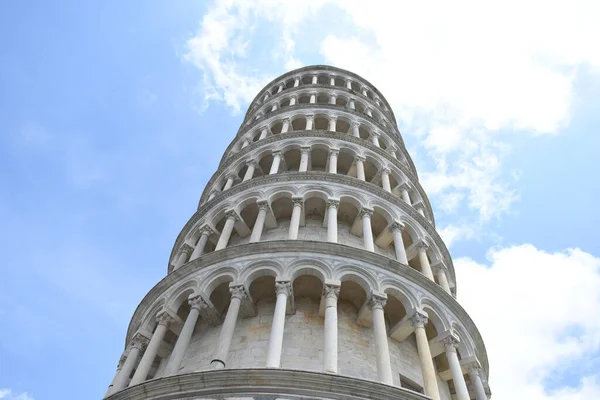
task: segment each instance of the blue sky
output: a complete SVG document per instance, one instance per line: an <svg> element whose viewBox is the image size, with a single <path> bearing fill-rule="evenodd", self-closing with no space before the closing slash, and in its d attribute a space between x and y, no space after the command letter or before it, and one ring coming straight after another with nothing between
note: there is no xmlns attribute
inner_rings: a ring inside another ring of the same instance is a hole
<svg viewBox="0 0 600 400"><path fill-rule="evenodd" d="M266 82L293 67L323 62L356 71L377 86L393 106L400 127L436 213L437 226L449 245L457 270L459 299L480 327L488 349L491 369L490 382L495 398L557 400L600 398L599 354L600 327L600 246L596 235L600 214L595 200L599 197L600 50L595 43L600 31L592 16L600 14L594 3L568 2L554 4L506 2L492 10L472 1L427 7L406 3L336 1L292 2L231 0L225 1L0 2L0 194L1 248L4 262L0 270L0 400L88 399L102 397L116 369L129 319L142 297L165 274L170 250L180 229L194 211L201 192L238 127L248 102Z"/></svg>

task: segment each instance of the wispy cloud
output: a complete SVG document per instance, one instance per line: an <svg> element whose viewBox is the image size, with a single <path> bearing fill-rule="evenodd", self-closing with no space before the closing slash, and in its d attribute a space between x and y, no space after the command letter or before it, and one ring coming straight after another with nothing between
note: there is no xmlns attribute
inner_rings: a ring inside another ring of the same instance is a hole
<svg viewBox="0 0 600 400"><path fill-rule="evenodd" d="M34 398L27 393L26 392L20 393L15 392L11 389L5 388L7 389L0 389L0 399L3 400L34 400Z"/></svg>

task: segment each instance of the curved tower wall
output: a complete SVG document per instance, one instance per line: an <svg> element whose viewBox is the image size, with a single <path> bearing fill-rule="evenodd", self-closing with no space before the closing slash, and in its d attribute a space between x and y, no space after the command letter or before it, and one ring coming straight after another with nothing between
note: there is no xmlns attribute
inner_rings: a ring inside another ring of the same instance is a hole
<svg viewBox="0 0 600 400"><path fill-rule="evenodd" d="M315 396L334 399L359 398L484 400L489 396L487 355L476 326L456 300L456 282L451 257L435 229L432 209L405 147L389 103L368 81L348 71L326 66L311 66L288 72L268 84L253 100L240 128L202 194L197 211L185 225L176 240L168 265L168 274L146 295L134 314L127 333L126 346L107 394L112 399L170 398L182 395L221 398L232 395L259 399L261 394L300 399Z"/></svg>

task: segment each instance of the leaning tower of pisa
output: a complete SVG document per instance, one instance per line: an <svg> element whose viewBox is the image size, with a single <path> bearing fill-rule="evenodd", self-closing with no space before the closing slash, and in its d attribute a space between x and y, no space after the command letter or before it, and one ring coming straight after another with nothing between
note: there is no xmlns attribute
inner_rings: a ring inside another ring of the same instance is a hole
<svg viewBox="0 0 600 400"><path fill-rule="evenodd" d="M310 66L286 73L269 83L253 100L238 131L201 196L198 207L175 240L166 276L149 291L134 313L127 332L124 351L106 397L112 400L171 399L390 399L483 400L489 397L487 352L476 326L455 298L457 287L451 256L435 229L433 212L402 139L391 108L380 92L365 79L348 71L327 66Z"/></svg>

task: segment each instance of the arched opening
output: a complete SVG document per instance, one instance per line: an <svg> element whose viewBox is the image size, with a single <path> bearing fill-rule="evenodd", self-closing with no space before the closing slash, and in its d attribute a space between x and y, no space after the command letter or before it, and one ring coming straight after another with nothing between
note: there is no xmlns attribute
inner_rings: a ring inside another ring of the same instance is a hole
<svg viewBox="0 0 600 400"><path fill-rule="evenodd" d="M301 131L306 129L306 119L304 116L300 116L293 119L291 123L291 129L294 131Z"/></svg>
<svg viewBox="0 0 600 400"><path fill-rule="evenodd" d="M283 227L289 226L290 221L293 208L292 197L285 195L285 197L280 197L271 203L271 208L278 225L278 226Z"/></svg>
<svg viewBox="0 0 600 400"><path fill-rule="evenodd" d="M320 93L317 95L316 102L318 104L329 104L329 101L330 97L328 94L324 93Z"/></svg>
<svg viewBox="0 0 600 400"><path fill-rule="evenodd" d="M346 107L348 103L347 99L344 97L339 97L339 95L336 99L336 105L342 107Z"/></svg>
<svg viewBox="0 0 600 400"><path fill-rule="evenodd" d="M379 170L378 166L376 163L377 161L373 158L369 156L367 156L365 162L364 160L365 180L368 182L372 182L375 177L376 177Z"/></svg>
<svg viewBox="0 0 600 400"><path fill-rule="evenodd" d="M347 175L349 174L350 170L353 165L354 159L354 154L350 153L347 149L341 149L338 156L337 171L338 174Z"/></svg>
<svg viewBox="0 0 600 400"><path fill-rule="evenodd" d="M360 93L360 86L357 82L353 81L352 81L351 85L351 89L356 92Z"/></svg>
<svg viewBox="0 0 600 400"><path fill-rule="evenodd" d="M328 128L329 122L329 118L325 116L315 116L314 121L314 130L327 130Z"/></svg>
<svg viewBox="0 0 600 400"><path fill-rule="evenodd" d="M300 149L295 148L289 150L284 153L283 157L288 171L295 171L295 172L299 171L299 170L301 155Z"/></svg>
<svg viewBox="0 0 600 400"><path fill-rule="evenodd" d="M298 98L298 103L301 104L309 104L310 102L310 94L301 94Z"/></svg>
<svg viewBox="0 0 600 400"><path fill-rule="evenodd" d="M335 79L335 86L340 87L345 87L345 79L341 78L343 77L336 76Z"/></svg>
<svg viewBox="0 0 600 400"><path fill-rule="evenodd" d="M326 171L327 164L329 155L329 149L325 146L314 146L311 151L311 171Z"/></svg>
<svg viewBox="0 0 600 400"><path fill-rule="evenodd" d="M336 132L346 134L349 132L350 128L350 124L346 119L338 118L336 124Z"/></svg>
<svg viewBox="0 0 600 400"><path fill-rule="evenodd" d="M259 163L258 163L260 168L265 174L269 174L273 160L273 157L270 151L266 153L264 153L260 159Z"/></svg>
<svg viewBox="0 0 600 400"><path fill-rule="evenodd" d="M307 85L312 83L312 76L310 75L304 75L303 77L302 75L301 82L302 84Z"/></svg>
<svg viewBox="0 0 600 400"><path fill-rule="evenodd" d="M370 134L370 132L364 125L360 125L359 128L359 136L360 138L365 140L369 140Z"/></svg>
<svg viewBox="0 0 600 400"><path fill-rule="evenodd" d="M319 240L320 236L319 233L323 231L322 227L323 227L325 218L326 208L326 204L325 199L317 196L307 197L304 203L305 222L305 226L300 233L304 239L311 240Z"/></svg>
<svg viewBox="0 0 600 400"><path fill-rule="evenodd" d="M224 315L229 305L231 298L231 294L229 290L229 284L233 280L229 279L224 282L217 285L211 293L209 298L210 302L214 305L215 309L219 314Z"/></svg>
<svg viewBox="0 0 600 400"><path fill-rule="evenodd" d="M278 108L288 107L290 104L290 98L286 98L281 101Z"/></svg>
<svg viewBox="0 0 600 400"><path fill-rule="evenodd" d="M366 114L365 110L365 106L360 102L359 101L355 101L355 110L360 113L362 114Z"/></svg>
<svg viewBox="0 0 600 400"><path fill-rule="evenodd" d="M271 126L270 130L273 135L280 134L282 130L282 126L283 126L282 122L280 121Z"/></svg>
<svg viewBox="0 0 600 400"><path fill-rule="evenodd" d="M320 85L329 85L330 83L330 79L328 76L324 75L320 75L319 74L317 83Z"/></svg>

